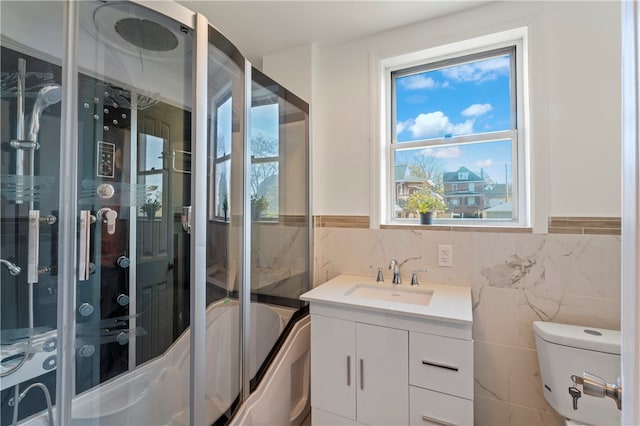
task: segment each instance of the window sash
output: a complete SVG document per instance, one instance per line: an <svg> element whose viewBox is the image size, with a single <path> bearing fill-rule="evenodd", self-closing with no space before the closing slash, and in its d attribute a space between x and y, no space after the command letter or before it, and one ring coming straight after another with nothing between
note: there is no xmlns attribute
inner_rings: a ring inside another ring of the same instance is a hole
<svg viewBox="0 0 640 426"><path fill-rule="evenodd" d="M510 59L510 91L513 96L510 96L511 128L509 131L517 131L518 125L518 104L517 93L518 81L516 48L517 44L513 44L506 47L471 54L423 64L406 68L397 69L390 72L391 91L390 95L391 106L390 110L391 114L391 122L389 128L390 133L389 140L394 144L399 144L406 145L412 143L446 139L447 140L452 138L441 138L418 141L397 142L397 138L396 127L397 123L396 98L396 83L398 78L463 64L492 58L498 56L503 56L508 54ZM470 135L457 136L462 137L481 135L478 132Z"/></svg>
<svg viewBox="0 0 640 426"><path fill-rule="evenodd" d="M477 143L487 143L507 140L511 140L511 187L512 209L512 217L503 219L495 218L490 219L476 218L434 218L436 224L449 225L453 225L457 224L463 226L470 223L477 223L485 226L511 224L516 224L520 223L520 178L518 169L519 165L518 138L518 132L514 131L505 131L511 136L503 137L481 138L478 140L467 140L467 136L457 138L458 139L466 139L464 144ZM404 222L415 223L417 219L412 219L396 218L394 210L398 196L395 178L395 173L396 151L406 150L411 148L442 147L453 144L456 138L441 139L448 142L439 144L411 143L411 147L405 144L393 144L389 157L389 175L387 178L390 190L388 194L388 215L390 223L400 223ZM501 135L506 132L495 132L494 136ZM462 143L458 140L456 146Z"/></svg>
<svg viewBox="0 0 640 426"><path fill-rule="evenodd" d="M526 206L521 199L521 190L520 174L526 170L519 170L522 165L522 148L519 142L519 130L518 126L521 113L518 108L520 99L518 90L521 86L521 74L518 70L517 49L521 48L520 42L515 41L504 47L494 49L434 62L398 69L387 69L387 79L390 89L390 106L388 118L387 147L389 145L387 187L387 223L393 223L404 222L415 223L415 219L408 220L395 217L394 208L398 197L395 179L395 170L396 152L411 149L444 147L448 145L461 145L506 140L511 140L511 169L512 218L508 219L457 218L453 219L438 218L436 223L446 225L463 225L475 223L485 226L512 224L521 224L523 219L521 215L521 207ZM396 84L397 78L490 58L509 54L510 61L510 81L511 93L510 99L511 129L491 132L398 142L396 136Z"/></svg>

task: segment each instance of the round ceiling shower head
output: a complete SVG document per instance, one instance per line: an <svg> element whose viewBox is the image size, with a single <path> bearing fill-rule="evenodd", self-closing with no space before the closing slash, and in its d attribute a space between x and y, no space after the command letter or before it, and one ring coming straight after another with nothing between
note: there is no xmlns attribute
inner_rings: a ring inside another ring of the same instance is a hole
<svg viewBox="0 0 640 426"><path fill-rule="evenodd" d="M126 41L144 50L160 52L166 52L175 49L178 45L178 39L169 29L155 22L146 19L132 18L125 18L118 20L115 24L115 31Z"/></svg>
<svg viewBox="0 0 640 426"><path fill-rule="evenodd" d="M192 31L170 17L130 2L110 1L102 4L98 2L81 2L86 7L80 23L84 30L99 43L106 45L109 49L104 54L113 57L123 53L132 57L161 62L181 63L192 50L193 40Z"/></svg>

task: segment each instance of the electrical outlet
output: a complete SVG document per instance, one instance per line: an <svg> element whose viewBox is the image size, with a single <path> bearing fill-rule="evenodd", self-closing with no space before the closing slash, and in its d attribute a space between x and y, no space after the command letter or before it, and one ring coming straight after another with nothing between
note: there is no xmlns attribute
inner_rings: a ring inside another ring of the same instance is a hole
<svg viewBox="0 0 640 426"><path fill-rule="evenodd" d="M438 266L451 267L453 266L453 254L451 245L438 245Z"/></svg>

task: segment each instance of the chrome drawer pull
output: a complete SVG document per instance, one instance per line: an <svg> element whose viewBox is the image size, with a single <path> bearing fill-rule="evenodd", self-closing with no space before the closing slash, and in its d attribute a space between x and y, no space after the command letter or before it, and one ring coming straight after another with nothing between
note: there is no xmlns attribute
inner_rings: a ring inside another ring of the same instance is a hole
<svg viewBox="0 0 640 426"><path fill-rule="evenodd" d="M350 356L347 356L347 386L350 386L351 384L351 377Z"/></svg>
<svg viewBox="0 0 640 426"><path fill-rule="evenodd" d="M425 365L446 369L457 372L459 369L457 366L440 363L432 361L430 361L422 360L422 364Z"/></svg>
<svg viewBox="0 0 640 426"><path fill-rule="evenodd" d="M436 419L423 415L422 418L423 421L432 423L437 425L446 426L456 426L456 424Z"/></svg>
<svg viewBox="0 0 640 426"><path fill-rule="evenodd" d="M363 390L364 388L364 377L363 379L364 373L364 366L363 359L360 359L360 389Z"/></svg>

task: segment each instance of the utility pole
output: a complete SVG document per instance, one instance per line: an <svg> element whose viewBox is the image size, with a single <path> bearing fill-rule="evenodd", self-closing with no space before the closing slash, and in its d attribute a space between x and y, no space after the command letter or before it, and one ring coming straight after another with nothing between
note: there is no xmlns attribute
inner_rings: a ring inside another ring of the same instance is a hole
<svg viewBox="0 0 640 426"><path fill-rule="evenodd" d="M505 163L505 202L508 202L509 198L508 176L508 163Z"/></svg>

